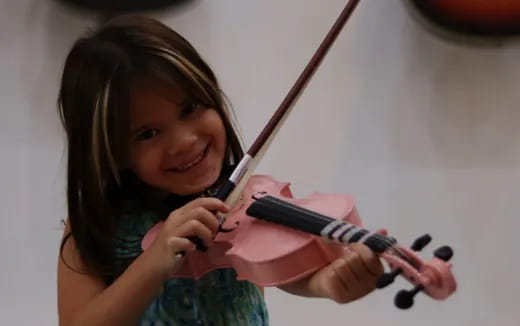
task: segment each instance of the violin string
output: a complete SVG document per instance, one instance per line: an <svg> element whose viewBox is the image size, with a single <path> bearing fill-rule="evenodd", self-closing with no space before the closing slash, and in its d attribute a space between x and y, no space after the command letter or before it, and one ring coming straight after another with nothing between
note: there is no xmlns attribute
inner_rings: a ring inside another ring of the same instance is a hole
<svg viewBox="0 0 520 326"><path fill-rule="evenodd" d="M407 254L398 247L397 241L393 240L386 236L375 232L371 232L368 230L344 221L335 220L329 223L320 233L327 239L333 239L344 245L350 243L350 239L361 233L365 233L361 237L353 242L364 243L369 239L374 239L385 246L383 252L388 252L408 263L415 268L417 267L413 260L409 258Z"/></svg>
<svg viewBox="0 0 520 326"><path fill-rule="evenodd" d="M336 226L331 228L338 230L347 227L354 226L353 231L355 231L353 235L362 232L366 232L366 234L356 241L363 243L368 239L372 237L386 245L385 251L388 251L404 260L412 265L412 262L404 252L397 247L397 243L391 240L387 237L381 234L371 232L363 228L361 228L350 223L343 221L344 222L339 224L336 220L330 224ZM341 239L343 235L340 235L336 240L342 243ZM331 229L330 234L335 233ZM325 235L330 232L324 231ZM349 232L343 234L347 235Z"/></svg>
<svg viewBox="0 0 520 326"><path fill-rule="evenodd" d="M355 242L364 243L369 239L373 239L384 245L384 251L387 251L411 264L413 262L407 257L409 256L397 247L397 242L384 235L375 232L371 232L368 230L348 222L329 218L324 218L327 220L331 220L316 234L319 234L326 239L334 240L342 244L346 244L350 241L345 239L352 239L353 237L361 235ZM293 212L300 213L303 220L311 218L306 210L301 207L290 205ZM265 203L266 205L275 207L279 205L278 200L273 198ZM293 228L301 229L301 225L291 223ZM267 201L265 196L256 202L258 202L262 200Z"/></svg>
<svg viewBox="0 0 520 326"><path fill-rule="evenodd" d="M377 239L377 240L382 242L388 246L387 250L390 250L397 254L401 256L405 256L404 252L402 252L397 246L396 248L397 243L395 242L394 242L387 237L383 235L377 233L373 233L369 236Z"/></svg>
<svg viewBox="0 0 520 326"><path fill-rule="evenodd" d="M395 255L402 256L398 249L394 247L392 242L389 238L370 231L345 221L337 220L331 220L319 233L325 238L333 239L342 244L347 244L351 242L357 242L364 243L371 238L385 245L384 251L392 251ZM354 237L360 237L353 241L352 240Z"/></svg>
<svg viewBox="0 0 520 326"><path fill-rule="evenodd" d="M404 252L399 249L399 247L396 247L397 243L391 241L391 240L384 236L379 234L374 234L373 236L384 243L389 245L389 249L393 251L395 253L401 256L406 256Z"/></svg>
<svg viewBox="0 0 520 326"><path fill-rule="evenodd" d="M391 244L389 248L391 252L398 256L402 259L409 263L411 266L416 267L414 263L408 256L406 253L397 247L397 243L394 243L385 236L378 234L373 235L377 237L382 239L380 240L387 244Z"/></svg>
<svg viewBox="0 0 520 326"><path fill-rule="evenodd" d="M375 232L371 232L365 229L360 229L363 230L359 232L365 232L367 233L360 238L357 242L364 243L369 239L375 239L380 242L386 245L384 251L391 251L395 253L393 254L400 254L397 252L395 252L399 249L394 246L395 243L392 240L387 237L383 235L381 235Z"/></svg>
<svg viewBox="0 0 520 326"><path fill-rule="evenodd" d="M385 237L381 237L381 236L377 234L373 234L372 236L380 241L382 241L385 245L389 245L388 246L385 251L389 251L399 256L403 256L403 253L397 248L393 242Z"/></svg>

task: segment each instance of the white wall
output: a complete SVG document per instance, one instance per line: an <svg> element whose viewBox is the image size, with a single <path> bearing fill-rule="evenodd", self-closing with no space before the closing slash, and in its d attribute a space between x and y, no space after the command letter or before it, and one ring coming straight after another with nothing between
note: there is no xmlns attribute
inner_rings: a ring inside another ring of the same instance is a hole
<svg viewBox="0 0 520 326"><path fill-rule="evenodd" d="M427 231L435 238L426 253L445 243L455 247L454 270L459 282L459 291L446 302L437 302L421 295L412 311L400 311L393 307L393 296L404 282L343 307L326 300L311 300L288 295L276 289L268 289L266 294L273 325L316 325L326 319L333 323L374 325L378 322L394 325L517 325L520 319L517 274L519 267L515 233L520 229L518 195L520 175L520 128L520 71L518 42L483 47L445 41L424 30L409 14L401 1L362 1L260 165L258 173L270 173L282 181L292 181L294 194L304 196L314 190L354 194L360 214L369 228L385 227L405 245ZM93 16L70 11L49 0L0 0L0 107L1 176L0 197L0 316L3 324L32 325L56 325L55 263L61 230L59 221L65 215L63 136L56 115L56 95L64 57L75 38L94 22ZM291 86L346 2L338 0L317 1L309 0L262 1L200 0L181 10L153 14L189 38L216 70L235 108L247 144L251 143Z"/></svg>

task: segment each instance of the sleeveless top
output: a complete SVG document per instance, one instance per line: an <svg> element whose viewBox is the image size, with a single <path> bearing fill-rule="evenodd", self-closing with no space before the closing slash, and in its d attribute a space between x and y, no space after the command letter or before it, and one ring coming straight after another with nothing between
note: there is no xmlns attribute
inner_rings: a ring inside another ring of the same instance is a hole
<svg viewBox="0 0 520 326"><path fill-rule="evenodd" d="M198 280L187 278L177 278L168 280L164 283L160 292L143 314L138 325L147 326L226 326L230 325L251 326L268 326L268 314L263 296L257 286L247 281L237 281L234 269L218 269L208 273ZM156 223L165 217L174 209L190 200L186 198L182 199L172 197L163 204L162 210L148 211L136 209L136 204L127 201L121 216L115 239L115 260L119 276L128 267L130 263L142 253L141 242L147 231Z"/></svg>

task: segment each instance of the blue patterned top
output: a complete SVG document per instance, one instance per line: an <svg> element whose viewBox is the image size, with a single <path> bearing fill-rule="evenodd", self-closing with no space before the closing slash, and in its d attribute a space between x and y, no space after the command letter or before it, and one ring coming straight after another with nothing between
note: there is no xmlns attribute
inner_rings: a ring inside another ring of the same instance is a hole
<svg viewBox="0 0 520 326"><path fill-rule="evenodd" d="M212 326L228 326L232 325L249 326L268 326L268 315L264 299L258 287L250 282L237 280L235 271L231 269L218 269L207 274L198 280L183 278L170 279L164 283L161 291L144 313L138 325L147 326L193 326L197 325ZM142 252L141 241L148 230L160 220L159 213L151 211L142 211L138 213L134 210L130 210L122 215L116 235L116 243L115 256L118 268L122 272Z"/></svg>

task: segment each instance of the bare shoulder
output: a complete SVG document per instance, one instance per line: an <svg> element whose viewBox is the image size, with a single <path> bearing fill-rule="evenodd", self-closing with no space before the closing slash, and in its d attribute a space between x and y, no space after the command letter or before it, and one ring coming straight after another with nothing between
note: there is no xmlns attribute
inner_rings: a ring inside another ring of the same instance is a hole
<svg viewBox="0 0 520 326"><path fill-rule="evenodd" d="M68 323L77 312L106 288L106 286L101 278L84 273L85 267L78 254L73 236L69 236L63 247L63 251L58 253L59 254L57 270L57 282L58 310L60 325ZM70 231L66 224L64 235L68 235Z"/></svg>

